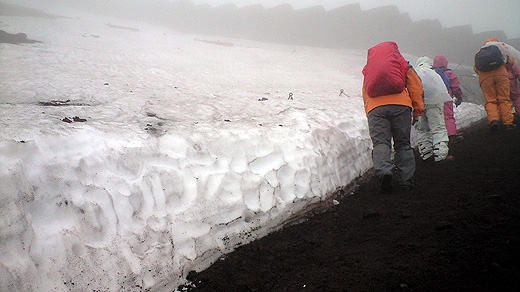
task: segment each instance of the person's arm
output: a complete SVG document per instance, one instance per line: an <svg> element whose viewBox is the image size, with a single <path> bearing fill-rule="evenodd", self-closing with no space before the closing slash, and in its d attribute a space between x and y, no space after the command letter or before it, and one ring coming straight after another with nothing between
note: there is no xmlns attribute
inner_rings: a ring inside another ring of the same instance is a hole
<svg viewBox="0 0 520 292"><path fill-rule="evenodd" d="M520 80L520 68L519 68L517 63L514 63L512 66L512 67L511 71L513 75L515 78Z"/></svg>
<svg viewBox="0 0 520 292"><path fill-rule="evenodd" d="M449 75L450 81L450 88L452 92L453 96L460 100L462 100L462 91L460 87L460 83L457 75L451 70L449 71L451 71Z"/></svg>
<svg viewBox="0 0 520 292"><path fill-rule="evenodd" d="M364 108L365 112L367 111L368 101L369 97L364 87L364 85L363 83L362 90L362 95L364 104Z"/></svg>
<svg viewBox="0 0 520 292"><path fill-rule="evenodd" d="M421 116L424 109L423 96L423 92L421 80L413 68L408 68L406 76L406 86L407 90L412 102L413 112L413 116Z"/></svg>
<svg viewBox="0 0 520 292"><path fill-rule="evenodd" d="M478 76L479 72L476 68L476 66L475 61L473 67L474 72L475 72ZM473 58L474 61L476 55L478 52L477 52Z"/></svg>
<svg viewBox="0 0 520 292"><path fill-rule="evenodd" d="M512 59L509 55L506 57L507 61L504 65L508 71L512 71L512 68L515 64L514 59Z"/></svg>

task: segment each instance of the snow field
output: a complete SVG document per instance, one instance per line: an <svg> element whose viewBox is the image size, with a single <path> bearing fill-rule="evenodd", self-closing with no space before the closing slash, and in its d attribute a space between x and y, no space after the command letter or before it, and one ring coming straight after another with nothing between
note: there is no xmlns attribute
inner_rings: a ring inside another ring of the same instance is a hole
<svg viewBox="0 0 520 292"><path fill-rule="evenodd" d="M97 290L120 291L173 291L190 271L203 269L236 247L268 234L313 203L327 200L336 189L346 185L371 167L371 146L360 91L366 52L271 45L239 40L221 40L236 43L233 47L218 46L199 41L212 37L178 35L169 30L140 23L71 13L70 18L51 20L11 17L1 17L3 28L11 33L23 32L42 43L27 45L0 44L0 174L0 291L76 291ZM482 106L464 103L456 111L457 125L464 127L484 116ZM139 29L135 31L114 29L108 23ZM62 122L65 117L85 118L85 122Z"/></svg>

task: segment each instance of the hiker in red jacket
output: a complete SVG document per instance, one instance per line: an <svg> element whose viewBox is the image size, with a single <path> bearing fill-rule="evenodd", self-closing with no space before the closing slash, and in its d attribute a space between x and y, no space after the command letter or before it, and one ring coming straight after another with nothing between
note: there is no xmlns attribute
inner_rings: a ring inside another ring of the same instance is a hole
<svg viewBox="0 0 520 292"><path fill-rule="evenodd" d="M383 42L373 47L368 50L367 63L363 69L364 78L362 92L365 110L368 120L369 130L373 145L372 157L374 165L375 176L380 180L382 193L390 193L393 189L392 181L393 177L392 169L395 163L396 169L395 174L397 183L404 189L413 186L413 177L415 170L415 157L410 141L412 118L416 121L421 114L424 108L422 97L423 93L420 78L401 55L395 42ZM394 164L391 160L392 150L392 139L395 152Z"/></svg>
<svg viewBox="0 0 520 292"><path fill-rule="evenodd" d="M456 74L452 70L448 68L448 61L444 55L439 55L434 57L433 66L441 69L446 75L450 79L448 92L454 101L444 102L444 118L449 139L450 143L455 143L459 142L463 140L463 136L457 132L456 123L454 115L453 104L455 103L456 106L460 105L462 101L462 92L458 78Z"/></svg>
<svg viewBox="0 0 520 292"><path fill-rule="evenodd" d="M512 102L515 109L514 116L514 123L519 124L520 124L520 93L519 84L517 83L517 79L520 80L520 70L517 63L514 63L511 68L511 70L508 70L508 75L510 83L510 97Z"/></svg>

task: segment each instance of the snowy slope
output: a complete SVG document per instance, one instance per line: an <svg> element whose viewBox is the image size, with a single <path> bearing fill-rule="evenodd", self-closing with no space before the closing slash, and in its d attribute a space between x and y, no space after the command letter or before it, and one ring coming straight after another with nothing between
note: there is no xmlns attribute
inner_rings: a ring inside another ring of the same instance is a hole
<svg viewBox="0 0 520 292"><path fill-rule="evenodd" d="M169 30L140 23L80 14L70 11L69 18L44 19L1 16L0 28L10 33L23 32L42 43L22 45L0 44L0 281L0 291L133 291L138 290L173 291L190 270L204 268L235 247L271 232L291 217L314 203L327 200L335 189L346 185L371 167L371 147L360 91L366 52L281 46L205 36L179 35ZM461 127L485 116L482 107L465 103L455 112ZM229 42L234 46L224 46L202 40Z"/></svg>

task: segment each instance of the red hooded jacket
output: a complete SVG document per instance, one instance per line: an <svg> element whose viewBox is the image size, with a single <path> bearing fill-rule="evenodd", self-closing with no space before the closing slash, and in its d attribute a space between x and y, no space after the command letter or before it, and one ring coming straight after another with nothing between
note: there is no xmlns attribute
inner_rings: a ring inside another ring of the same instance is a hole
<svg viewBox="0 0 520 292"><path fill-rule="evenodd" d="M449 92L450 96L458 98L460 100L462 97L462 91L460 87L460 83L457 76L452 70L447 68L448 66L448 61L445 57L444 55L439 55L435 57L434 56L433 65L435 67L437 67L444 71L444 72L450 80L450 85Z"/></svg>

